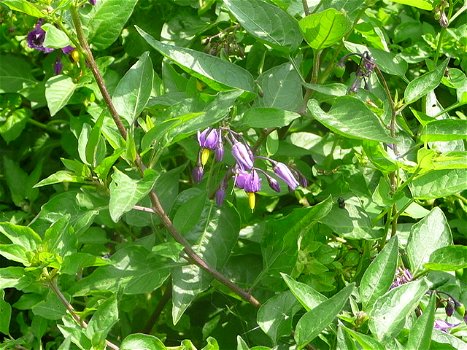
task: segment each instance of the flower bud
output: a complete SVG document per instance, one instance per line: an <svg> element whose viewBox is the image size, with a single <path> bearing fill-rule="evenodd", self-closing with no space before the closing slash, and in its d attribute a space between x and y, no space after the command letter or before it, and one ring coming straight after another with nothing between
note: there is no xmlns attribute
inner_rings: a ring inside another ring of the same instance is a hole
<svg viewBox="0 0 467 350"><path fill-rule="evenodd" d="M249 147L244 144L239 142L235 142L232 146L232 154L236 160L239 167L244 170L250 170L253 168L253 164L254 160L253 155Z"/></svg>
<svg viewBox="0 0 467 350"><path fill-rule="evenodd" d="M274 164L273 170L279 178L280 178L288 185L289 189L294 190L299 186L299 184L297 180L294 176L290 169L283 163L278 162Z"/></svg>
<svg viewBox="0 0 467 350"><path fill-rule="evenodd" d="M219 141L219 133L217 129L208 128L201 132L198 131L198 141L201 148L210 149L210 150L214 150L218 147Z"/></svg>
<svg viewBox="0 0 467 350"><path fill-rule="evenodd" d="M454 312L454 301L452 299L448 299L445 307L445 311L447 316L452 316Z"/></svg>
<svg viewBox="0 0 467 350"><path fill-rule="evenodd" d="M215 198L217 206L222 206L223 202L225 198L225 189L223 185L221 185L218 189L215 194Z"/></svg>
<svg viewBox="0 0 467 350"><path fill-rule="evenodd" d="M272 189L277 192L280 192L280 186L277 180L269 176L267 176L268 183L271 189Z"/></svg>
<svg viewBox="0 0 467 350"><path fill-rule="evenodd" d="M204 172L204 170L202 166L198 165L197 166L193 168L192 175L194 182L197 183L201 182Z"/></svg>

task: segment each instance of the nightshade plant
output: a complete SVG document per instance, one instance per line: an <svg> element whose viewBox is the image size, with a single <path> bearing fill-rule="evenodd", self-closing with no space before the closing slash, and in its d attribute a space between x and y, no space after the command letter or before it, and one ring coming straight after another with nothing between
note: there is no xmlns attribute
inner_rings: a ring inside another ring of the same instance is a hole
<svg viewBox="0 0 467 350"><path fill-rule="evenodd" d="M467 120L464 109L467 102L467 4L458 0L331 0L311 1L289 0L0 0L0 349L441 349L467 349L467 208Z"/></svg>

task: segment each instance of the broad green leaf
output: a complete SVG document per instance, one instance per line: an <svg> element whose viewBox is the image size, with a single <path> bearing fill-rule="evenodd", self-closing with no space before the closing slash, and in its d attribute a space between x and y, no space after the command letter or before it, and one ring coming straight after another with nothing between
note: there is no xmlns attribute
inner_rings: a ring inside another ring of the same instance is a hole
<svg viewBox="0 0 467 350"><path fill-rule="evenodd" d="M298 111L303 105L303 95L301 85L301 79L298 73L290 63L285 63L274 67L261 74L258 79L258 83L261 88L262 94L258 101L258 107L272 107L292 111Z"/></svg>
<svg viewBox="0 0 467 350"><path fill-rule="evenodd" d="M102 162L105 157L106 151L106 145L104 137L101 134L102 128L106 114L102 112L95 124L89 132L85 146L84 153L86 161L85 163L95 167Z"/></svg>
<svg viewBox="0 0 467 350"><path fill-rule="evenodd" d="M6 222L2 222L0 225L0 233L7 237L13 244L16 244L22 247L27 251L33 251L37 249L37 247L42 241L41 237L33 230L27 226L15 225L11 223Z"/></svg>
<svg viewBox="0 0 467 350"><path fill-rule="evenodd" d="M436 250L431 254L429 258L429 262L424 265L425 268L429 270L454 271L467 268L467 246L453 245L442 247Z"/></svg>
<svg viewBox="0 0 467 350"><path fill-rule="evenodd" d="M51 320L58 320L62 318L66 313L66 308L60 300L50 289L44 301L38 303L31 308L34 315L40 316L46 319Z"/></svg>
<svg viewBox="0 0 467 350"><path fill-rule="evenodd" d="M36 188L40 187L54 184L59 183L83 183L87 180L84 177L75 175L75 174L69 171L65 170L60 170L55 173L37 183L37 184L33 186Z"/></svg>
<svg viewBox="0 0 467 350"><path fill-rule="evenodd" d="M418 8L425 10L431 11L433 8L433 1L427 0L391 0L391 1L410 6Z"/></svg>
<svg viewBox="0 0 467 350"><path fill-rule="evenodd" d="M256 91L252 75L242 67L238 66L214 56L197 51L191 49L164 44L154 38L138 27L136 27L139 33L149 44L163 55L173 61L186 71L219 91L226 90L226 87L239 89L252 92Z"/></svg>
<svg viewBox="0 0 467 350"><path fill-rule="evenodd" d="M43 245L44 250L49 252L54 253L63 257L67 255L72 252L76 251L77 247L76 246L77 243L75 234L70 224L70 215L65 215L60 219L53 223L45 232L42 247Z"/></svg>
<svg viewBox="0 0 467 350"><path fill-rule="evenodd" d="M371 162L374 165L380 170L387 174L394 171L398 168L396 161L388 154L381 143L373 141L363 141L363 149L368 158Z"/></svg>
<svg viewBox="0 0 467 350"><path fill-rule="evenodd" d="M439 350L449 349L450 350L467 350L467 342L463 341L456 336L433 328L431 347L430 349Z"/></svg>
<svg viewBox="0 0 467 350"><path fill-rule="evenodd" d="M449 58L448 58L432 71L425 74L421 76L416 78L409 83L404 92L404 98L406 104L411 104L435 89L440 83L444 75L447 66L449 62Z"/></svg>
<svg viewBox="0 0 467 350"><path fill-rule="evenodd" d="M362 349L375 350L385 350L386 348L379 342L374 338L368 335L357 332L344 326L341 326L344 331L361 346Z"/></svg>
<svg viewBox="0 0 467 350"><path fill-rule="evenodd" d="M368 267L365 271L360 283L359 290L364 309L371 309L374 301L388 291L393 281L398 261L398 244L397 235L387 242L385 246Z"/></svg>
<svg viewBox="0 0 467 350"><path fill-rule="evenodd" d="M419 199L434 199L449 196L464 191L467 187L467 169L454 169L452 170L438 170L429 172L418 177L413 180L409 187L414 198Z"/></svg>
<svg viewBox="0 0 467 350"><path fill-rule="evenodd" d="M129 125L132 125L136 119L144 109L149 99L151 93L154 73L151 60L149 56L149 52L145 52L140 57L138 61L128 70L115 89L112 99L116 109L119 114L128 121Z"/></svg>
<svg viewBox="0 0 467 350"><path fill-rule="evenodd" d="M261 244L261 248L263 260L263 270L256 280L260 280L266 277L275 279L279 277L279 272L290 273L296 262L298 248L297 243L297 239L302 232L306 232L322 218L328 214L332 207L332 200L329 196L326 200L313 206L314 207L296 209L282 219L272 220L267 223L266 231L263 235Z"/></svg>
<svg viewBox="0 0 467 350"><path fill-rule="evenodd" d="M93 6L89 14L88 13L83 22L89 27L88 39L94 48L98 50L102 50L110 46L119 36L127 21L131 15L138 0L127 0L123 1L119 0L97 0L95 6Z"/></svg>
<svg viewBox="0 0 467 350"><path fill-rule="evenodd" d="M266 2L259 0L224 0L224 4L228 9L236 18L240 24L248 33L274 48L281 51L292 52L297 50L302 40L301 34L296 20L278 7Z"/></svg>
<svg viewBox="0 0 467 350"><path fill-rule="evenodd" d="M23 267L15 266L7 266L9 267L0 268L0 290L2 290L8 288L15 288L21 283L20 280L23 276L25 276L24 268ZM19 289L21 288L16 288Z"/></svg>
<svg viewBox="0 0 467 350"><path fill-rule="evenodd" d="M112 177L112 181L109 187L110 193L109 210L112 221L117 222L123 214L129 211L142 199L150 192L155 182L157 175L153 170L146 170L144 178L140 180L134 180L116 168Z"/></svg>
<svg viewBox="0 0 467 350"><path fill-rule="evenodd" d="M13 92L18 92L24 88L28 86L33 86L36 84L36 80L34 78L31 73L31 65L21 57L5 54L0 54L0 61L3 64L0 64L0 93Z"/></svg>
<svg viewBox="0 0 467 350"><path fill-rule="evenodd" d="M16 244L0 244L0 255L4 257L9 260L18 262L24 265L25 266L29 266L30 264L30 260L26 249L20 245Z"/></svg>
<svg viewBox="0 0 467 350"><path fill-rule="evenodd" d="M449 119L442 120L436 120L429 123L423 127L420 134L420 138L421 142L446 141L456 140L467 139L467 120L457 119L459 120Z"/></svg>
<svg viewBox="0 0 467 350"><path fill-rule="evenodd" d="M281 275L284 280L292 293L295 297L306 310L309 311L327 299L326 297L314 289L310 286L304 283L296 281L291 277L287 274L281 273Z"/></svg>
<svg viewBox="0 0 467 350"><path fill-rule="evenodd" d="M116 324L119 320L118 310L117 303L117 299L115 295L113 295L109 298L108 298L100 304L89 322L85 332L88 338L92 340L93 344L101 344L105 342L107 335L115 323Z"/></svg>
<svg viewBox="0 0 467 350"><path fill-rule="evenodd" d="M432 293L429 303L425 309L422 315L418 317L414 324L411 328L406 346L407 349L429 349L433 330L433 325L435 320L436 300L436 294Z"/></svg>
<svg viewBox="0 0 467 350"><path fill-rule="evenodd" d="M303 83L302 81L302 85L309 89L313 90L326 95L335 96L339 97L340 96L345 96L347 93L347 87L343 84L339 83L323 84Z"/></svg>
<svg viewBox="0 0 467 350"><path fill-rule="evenodd" d="M7 118L5 122L0 127L0 134L7 144L12 141L16 139L20 136L26 125L28 121L33 115L30 109L22 108L13 111Z"/></svg>
<svg viewBox="0 0 467 350"><path fill-rule="evenodd" d="M133 350L137 349L144 350L165 350L167 349L161 340L160 340L154 336L140 333L136 333L128 336L124 339L120 346L120 350Z"/></svg>
<svg viewBox="0 0 467 350"><path fill-rule="evenodd" d="M387 130L384 128L379 119L365 104L357 98L349 96L344 96L338 98L328 113L324 112L317 101L312 99L308 103L308 109L314 118L332 131L343 136L355 139L368 140L372 140L381 142L394 143Z"/></svg>
<svg viewBox="0 0 467 350"><path fill-rule="evenodd" d="M292 322L294 315L300 308L299 304L293 294L290 291L286 291L272 297L263 304L258 311L257 320L259 326L272 340L275 345L282 336L289 335L292 330Z"/></svg>
<svg viewBox="0 0 467 350"><path fill-rule="evenodd" d="M34 17L41 18L45 15L35 4L28 1L20 0L2 0L2 4L6 5L7 6L12 10L22 12Z"/></svg>
<svg viewBox="0 0 467 350"><path fill-rule="evenodd" d="M95 266L93 267L101 266L105 266L111 264L111 261L92 254L79 252L67 255L63 257L63 261L61 265L60 272L63 274L75 275L78 271L87 267Z"/></svg>
<svg viewBox="0 0 467 350"><path fill-rule="evenodd" d="M10 334L9 330L10 326L11 314L12 309L9 303L4 300L5 293L3 289L0 289L0 333L2 333L6 335Z"/></svg>
<svg viewBox="0 0 467 350"><path fill-rule="evenodd" d="M275 108L249 108L245 113L241 121L241 122L250 127L255 128L268 128L281 127L289 125L293 121L301 116L297 113Z"/></svg>
<svg viewBox="0 0 467 350"><path fill-rule="evenodd" d="M181 232L189 241L194 243L193 248L209 265L219 270L224 266L231 252L237 241L240 227L240 219L236 210L232 207L225 205L221 208L217 208L215 204L210 201L206 200L197 225L188 232ZM191 264L183 267L177 267L173 270L172 277L173 290L172 295L172 316L174 325L178 322L185 311L199 293L208 288L213 277L196 265ZM181 206L178 211L186 211Z"/></svg>
<svg viewBox="0 0 467 350"><path fill-rule="evenodd" d="M52 24L46 23L41 26L46 32L45 40L44 41L43 46L49 48L60 49L65 47L72 44L71 43L68 37L64 32L57 28Z"/></svg>
<svg viewBox="0 0 467 350"><path fill-rule="evenodd" d="M407 242L406 250L412 273L414 274L423 269L423 264L429 261L430 256L435 250L452 244L452 237L448 222L442 211L439 207L436 207L431 210L429 214L422 219L417 223L413 225Z"/></svg>
<svg viewBox="0 0 467 350"><path fill-rule="evenodd" d="M371 331L379 341L384 341L396 336L403 328L406 317L417 308L419 302L428 290L428 286L424 278L420 280L409 282L391 290L376 300L374 305L369 314L369 327Z"/></svg>
<svg viewBox="0 0 467 350"><path fill-rule="evenodd" d="M71 77L63 75L59 75L51 77L47 81L45 87L45 95L47 102L48 107L50 111L51 116L53 116L59 111L67 104L74 92L77 86L73 81Z"/></svg>
<svg viewBox="0 0 467 350"><path fill-rule="evenodd" d="M313 49L318 50L329 47L340 41L351 28L351 23L345 14L333 8L330 8L320 12L308 15L299 21L299 25L304 37L307 42Z"/></svg>
<svg viewBox="0 0 467 350"><path fill-rule="evenodd" d="M354 285L353 282L331 297L303 315L296 325L294 337L297 343L297 348L301 349L319 335L335 318L340 312L345 305L354 289Z"/></svg>

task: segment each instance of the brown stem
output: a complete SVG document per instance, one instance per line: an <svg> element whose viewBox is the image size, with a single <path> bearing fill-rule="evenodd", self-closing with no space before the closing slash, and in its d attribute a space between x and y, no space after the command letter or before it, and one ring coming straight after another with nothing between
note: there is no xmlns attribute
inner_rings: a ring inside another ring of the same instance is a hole
<svg viewBox="0 0 467 350"><path fill-rule="evenodd" d="M207 272L238 295L257 308L261 305L253 296L235 284L218 271L209 265L194 251L189 243L177 230L163 208L156 193L153 190L149 195L154 213L158 215L166 229L175 240L184 246L184 250L191 262L195 264ZM77 8L72 5L71 10L72 19L77 33L78 39L86 56L86 60L96 80L105 102L116 125L122 137L126 140L127 132L124 126L108 92L104 81L95 61L82 28ZM135 163L141 175L146 168L141 159L139 153L137 153Z"/></svg>

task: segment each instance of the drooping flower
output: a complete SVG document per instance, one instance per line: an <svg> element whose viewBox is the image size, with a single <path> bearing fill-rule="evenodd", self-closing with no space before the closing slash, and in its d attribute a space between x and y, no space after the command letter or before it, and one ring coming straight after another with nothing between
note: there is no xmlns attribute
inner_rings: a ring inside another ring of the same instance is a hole
<svg viewBox="0 0 467 350"><path fill-rule="evenodd" d="M215 150L219 147L220 141L220 132L216 129L208 128L201 132L198 131L198 142L201 148L201 164L204 166L207 162L209 158L211 150ZM223 150L222 153L223 155ZM216 157L217 159L217 154Z"/></svg>
<svg viewBox="0 0 467 350"><path fill-rule="evenodd" d="M254 158L251 150L248 146L243 143L236 141L232 146L232 154L234 157L236 161L238 166L244 170L250 170L253 168Z"/></svg>
<svg viewBox="0 0 467 350"><path fill-rule="evenodd" d="M285 182L291 190L295 190L299 185L299 183L288 166L283 163L279 162L275 162L273 168L273 170L277 176Z"/></svg>
<svg viewBox="0 0 467 350"><path fill-rule="evenodd" d="M204 170L202 166L198 165L193 168L192 175L194 182L197 183L201 182L204 172Z"/></svg>
<svg viewBox="0 0 467 350"><path fill-rule="evenodd" d="M446 333L452 328L457 326L459 324L452 324L446 321L437 319L439 320L435 320L434 324L434 328Z"/></svg>
<svg viewBox="0 0 467 350"><path fill-rule="evenodd" d="M272 189L277 192L280 192L280 186L277 180L270 176L266 176L268 183L271 189Z"/></svg>
<svg viewBox="0 0 467 350"><path fill-rule="evenodd" d="M41 19L40 18L36 24L34 29L28 33L27 38L27 42L29 47L34 49L48 53L49 53L55 50L54 49L45 47L43 45L45 39L46 33L44 29L42 29L42 26L43 20Z"/></svg>

